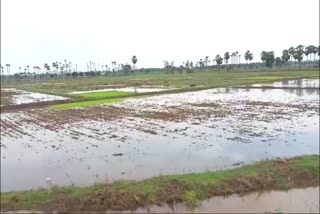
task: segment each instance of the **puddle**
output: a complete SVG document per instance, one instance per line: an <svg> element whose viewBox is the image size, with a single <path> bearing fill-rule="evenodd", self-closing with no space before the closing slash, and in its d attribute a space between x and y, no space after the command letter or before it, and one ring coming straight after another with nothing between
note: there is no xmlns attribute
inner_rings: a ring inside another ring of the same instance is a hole
<svg viewBox="0 0 320 214"><path fill-rule="evenodd" d="M154 92L158 92L162 91L171 90L175 88L159 88L141 87L124 87L122 88L111 88L95 90L83 91L75 91L68 94L78 94L89 93L98 92L115 91L128 92L143 93Z"/></svg>
<svg viewBox="0 0 320 214"><path fill-rule="evenodd" d="M266 213L270 212L275 213L319 213L319 187L311 187L313 188L299 189L293 189L286 192L284 191L277 191L257 192L242 196L234 195L227 197L215 197L201 203L200 207L193 210L191 210L182 204L175 205L172 210L168 205L158 206L153 206L148 209L146 208L140 208L135 211L126 211L121 213L196 213Z"/></svg>
<svg viewBox="0 0 320 214"><path fill-rule="evenodd" d="M215 89L193 92L165 95L136 99L130 99L120 104L77 110L59 111L39 109L22 112L1 114L1 191L23 190L46 186L45 179L51 177L54 185L87 185L98 182L112 181L118 179L141 179L160 175L210 171L236 167L266 158L289 157L305 154L319 154L319 92L298 94L294 92L280 89Z"/></svg>

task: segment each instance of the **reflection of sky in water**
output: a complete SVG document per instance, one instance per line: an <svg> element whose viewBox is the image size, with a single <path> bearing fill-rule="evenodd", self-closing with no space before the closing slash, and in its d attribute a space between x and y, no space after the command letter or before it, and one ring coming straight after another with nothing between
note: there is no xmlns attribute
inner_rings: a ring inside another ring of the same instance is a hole
<svg viewBox="0 0 320 214"><path fill-rule="evenodd" d="M270 83L264 83L254 84L251 86L265 86L282 87L291 87L308 88L319 88L319 79L298 79L294 80L286 80Z"/></svg>
<svg viewBox="0 0 320 214"><path fill-rule="evenodd" d="M192 118L184 122L167 122L134 118L134 122L124 119L117 122L88 121L69 125L65 125L65 129L57 131L52 131L42 128L38 124L20 125L23 130L32 136L22 134L16 138L1 134L1 142L6 146L1 148L1 190L5 191L34 188L40 186L45 186L45 178L50 176L55 184L66 185L73 183L77 185L86 185L97 181L102 182L107 179L138 179L165 174L173 174L230 168L235 163L243 161L245 163L266 158L287 157L304 154L319 154L319 114L312 110L295 112L295 108L281 105L286 104L295 104L311 106L319 106L319 95L304 93L302 96L279 89L266 90L258 89L213 89L203 91L164 95L139 99L131 99L119 105L138 110L143 109L162 111L171 105L182 106L186 108L191 108L190 103L217 102L226 108L238 109L235 114L219 119L209 117L201 121L200 125L191 125L198 119ZM266 121L257 119L271 116L269 112L274 106L266 106L262 108L248 108L243 101L278 103L282 104L276 109L291 113L288 118L270 119ZM22 113L1 114L1 120L11 121L13 123L18 122L20 117L28 117ZM157 131L157 135L152 135L136 129L141 128ZM126 139L124 140L110 138L111 133ZM77 131L85 134L75 139L75 135ZM113 153L123 153L123 156L115 157ZM259 116L247 117L250 112Z"/></svg>
<svg viewBox="0 0 320 214"><path fill-rule="evenodd" d="M241 196L237 195L233 195L226 197L215 197L201 202L201 205L192 210L183 204L176 204L172 207L166 204L159 206L155 205L147 208L139 208L132 213L174 213L185 213L191 213L189 212L198 213L247 213L249 209L251 213L269 213L267 212L276 213L319 213L319 187L309 187L311 188L295 189L291 189L287 191L274 191L254 192Z"/></svg>
<svg viewBox="0 0 320 214"><path fill-rule="evenodd" d="M12 104L17 104L15 105L23 104L39 102L53 101L58 100L62 100L69 99L64 97L59 96L51 95L40 93L26 91L18 90L13 90L11 91L16 91L20 94L14 95L12 95Z"/></svg>

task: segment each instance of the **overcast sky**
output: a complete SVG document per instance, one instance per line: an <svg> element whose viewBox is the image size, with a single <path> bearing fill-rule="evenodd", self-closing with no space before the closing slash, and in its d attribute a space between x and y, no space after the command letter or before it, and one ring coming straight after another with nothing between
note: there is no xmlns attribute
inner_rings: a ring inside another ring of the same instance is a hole
<svg viewBox="0 0 320 214"><path fill-rule="evenodd" d="M132 55L138 55L138 67L163 67L163 60L175 61L176 66L187 59L195 61L208 55L211 59L218 54L223 55L225 51L233 52L237 51L242 54L249 49L254 55L254 61L260 60L259 53L263 50L269 51L274 50L278 56L283 49L298 45L319 45L319 0L154 0L1 0L1 64L10 63L12 72L27 65L43 67L44 63L67 60L78 64L78 68L85 69L86 63L90 60L111 66L111 60L120 63L131 62Z"/></svg>

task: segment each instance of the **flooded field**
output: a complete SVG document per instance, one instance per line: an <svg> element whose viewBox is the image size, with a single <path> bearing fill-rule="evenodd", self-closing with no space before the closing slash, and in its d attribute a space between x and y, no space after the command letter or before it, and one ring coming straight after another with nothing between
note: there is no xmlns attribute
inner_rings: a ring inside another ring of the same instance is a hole
<svg viewBox="0 0 320 214"><path fill-rule="evenodd" d="M162 174L176 174L230 168L266 158L288 157L305 154L319 154L319 80L300 80L296 81L278 82L271 84L277 89L267 88L224 88L175 94L162 95L144 98L132 98L118 104L81 109L60 110L36 109L21 112L1 113L1 191L23 190L45 186L45 178L50 177L55 185L87 185L97 182L111 181L117 179L141 179ZM277 88L283 85L289 85L293 88Z"/></svg>
<svg viewBox="0 0 320 214"><path fill-rule="evenodd" d="M15 88L8 88L6 89L1 89L1 100L2 102L4 98L4 103L1 103L1 106L8 105L18 105L22 104L35 103L51 101L64 100L69 99L64 97L59 96L51 95L40 93L26 91L14 89Z"/></svg>
<svg viewBox="0 0 320 214"><path fill-rule="evenodd" d="M266 213L270 212L275 213L319 213L319 187L311 187L313 188L301 189L293 189L286 192L284 191L274 191L256 192L242 196L234 195L227 197L215 197L201 203L199 207L195 209L191 209L182 204L178 204L173 207L169 207L168 205L157 206L153 206L147 209L140 208L132 213L191 213L189 212L198 213ZM130 214L130 211L126 212Z"/></svg>

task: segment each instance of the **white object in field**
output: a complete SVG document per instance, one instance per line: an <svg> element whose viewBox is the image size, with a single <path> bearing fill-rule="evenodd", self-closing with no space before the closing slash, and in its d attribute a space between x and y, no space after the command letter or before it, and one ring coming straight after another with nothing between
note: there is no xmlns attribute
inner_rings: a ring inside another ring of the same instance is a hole
<svg viewBox="0 0 320 214"><path fill-rule="evenodd" d="M52 187L52 182L51 178L46 178L47 188L48 188L48 192L50 192Z"/></svg>

